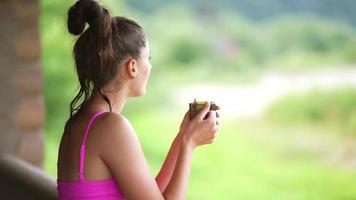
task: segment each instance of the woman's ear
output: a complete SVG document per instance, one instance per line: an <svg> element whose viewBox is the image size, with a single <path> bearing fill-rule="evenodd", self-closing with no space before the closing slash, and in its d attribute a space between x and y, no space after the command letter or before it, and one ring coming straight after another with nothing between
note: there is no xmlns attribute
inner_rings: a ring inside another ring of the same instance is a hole
<svg viewBox="0 0 356 200"><path fill-rule="evenodd" d="M137 63L135 59L130 59L125 62L125 66L124 67L127 74L129 78L134 79L137 77L137 71L138 71L137 67Z"/></svg>

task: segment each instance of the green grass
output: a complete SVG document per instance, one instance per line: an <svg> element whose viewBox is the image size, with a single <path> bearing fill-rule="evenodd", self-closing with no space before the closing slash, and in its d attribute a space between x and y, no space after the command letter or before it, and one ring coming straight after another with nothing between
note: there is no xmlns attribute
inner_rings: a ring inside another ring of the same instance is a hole
<svg viewBox="0 0 356 200"><path fill-rule="evenodd" d="M195 151L193 161L188 193L188 199L233 199L294 200L321 199L325 200L350 199L356 199L356 170L349 167L341 162L335 162L328 158L328 155L332 156L338 149L342 148L345 140L352 140L339 134L333 134L334 129L323 128L285 127L271 124L261 121L238 121L228 120L222 122L216 141L211 145L200 147ZM147 159L153 174L157 174L173 139L178 129L181 113L158 113L146 112L133 116L128 116L134 127L140 139ZM60 127L55 131L47 130L47 145L45 167L49 174L55 175L57 146Z"/></svg>
<svg viewBox="0 0 356 200"><path fill-rule="evenodd" d="M356 131L356 89L351 87L340 87L342 88L324 89L318 89L300 94L291 94L283 97L271 105L266 114L266 118L271 121L286 124L302 124L317 125L332 124L335 126L340 128L340 132L347 133L354 135Z"/></svg>

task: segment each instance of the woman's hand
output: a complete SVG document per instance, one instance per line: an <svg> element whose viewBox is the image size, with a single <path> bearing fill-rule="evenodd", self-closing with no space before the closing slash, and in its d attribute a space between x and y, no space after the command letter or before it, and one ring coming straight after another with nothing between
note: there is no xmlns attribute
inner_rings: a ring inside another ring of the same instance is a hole
<svg viewBox="0 0 356 200"><path fill-rule="evenodd" d="M209 111L210 103L206 102L204 107L197 116L196 116L191 120L189 120L189 112L186 113L182 123L181 126L181 130L185 130L183 132L182 139L194 148L201 145L213 143L215 137L218 130L219 122L219 114L215 111ZM205 117L208 113L208 116L205 120Z"/></svg>
<svg viewBox="0 0 356 200"><path fill-rule="evenodd" d="M180 127L178 135L182 136L185 131L188 124L189 124L190 118L190 116L189 109L185 114L181 124Z"/></svg>

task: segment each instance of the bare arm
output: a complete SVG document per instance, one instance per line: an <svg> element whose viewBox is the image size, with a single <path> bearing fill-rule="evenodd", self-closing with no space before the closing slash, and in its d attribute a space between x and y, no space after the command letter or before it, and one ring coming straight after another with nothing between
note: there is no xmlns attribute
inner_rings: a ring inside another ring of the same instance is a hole
<svg viewBox="0 0 356 200"><path fill-rule="evenodd" d="M168 154L160 171L156 178L156 181L159 187L161 192L164 192L174 172L177 168L174 166L176 166L178 162L185 162L181 160L185 160L186 155L182 158L178 159L179 153L182 151L182 154L186 154L186 150L181 149L183 136L184 132L185 132L190 120L189 117L189 112L188 110L185 114L181 124L179 132L173 142ZM219 118L218 113L215 117ZM216 109L220 109L218 105ZM217 119L217 123L218 125L218 121Z"/></svg>
<svg viewBox="0 0 356 200"><path fill-rule="evenodd" d="M187 142L183 140L181 140L181 145L178 157L174 171L166 190L164 192L164 196L168 199L178 199L176 200L185 199L186 194L188 186L190 172L191 168L191 164L193 153L195 147L191 145Z"/></svg>
<svg viewBox="0 0 356 200"><path fill-rule="evenodd" d="M189 111L187 111L184 116L184 117L180 126L179 132L173 142L165 160L161 168L161 169L156 178L156 181L159 187L161 192L163 193L167 186L172 176L176 164L180 149L182 137L186 127L189 122Z"/></svg>
<svg viewBox="0 0 356 200"><path fill-rule="evenodd" d="M179 133L174 140L172 144L165 160L156 178L156 181L159 188L162 193L163 193L167 186L170 180L174 170L179 153L181 144L181 134Z"/></svg>
<svg viewBox="0 0 356 200"><path fill-rule="evenodd" d="M203 120L203 119L209 110L209 103L206 103L204 108L191 122L187 123L181 138L181 144L179 153L174 171L170 181L164 193L167 199L175 199L179 200L185 198L187 192L192 159L194 150L198 146L212 143L215 137L215 134L217 131L218 122L216 118L216 114L210 114L207 120Z"/></svg>

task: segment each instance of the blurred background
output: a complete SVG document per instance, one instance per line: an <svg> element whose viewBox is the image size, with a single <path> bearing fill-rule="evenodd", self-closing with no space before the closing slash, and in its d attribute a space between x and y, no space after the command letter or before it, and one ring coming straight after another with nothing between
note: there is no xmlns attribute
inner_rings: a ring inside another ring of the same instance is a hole
<svg viewBox="0 0 356 200"><path fill-rule="evenodd" d="M132 123L140 139L147 159L154 175L158 173L189 104L194 99L215 101L221 108L221 126L214 144L198 148L194 155L187 199L250 199L277 200L310 199L337 200L356 199L356 7L356 2L352 0L301 0L297 1L277 0L250 1L246 0L173 1L155 0L146 1L136 0L101 0L102 4L109 8L113 15L125 16L136 21L144 27L152 49L152 71L146 95L129 101L123 113ZM40 5L41 13L40 20L41 62L44 80L44 102L46 115L45 134L45 151L44 170L52 176L56 176L57 151L64 124L69 114L69 103L79 89L71 53L76 38L67 33L66 22L67 10L75 1L41 0Z"/></svg>

